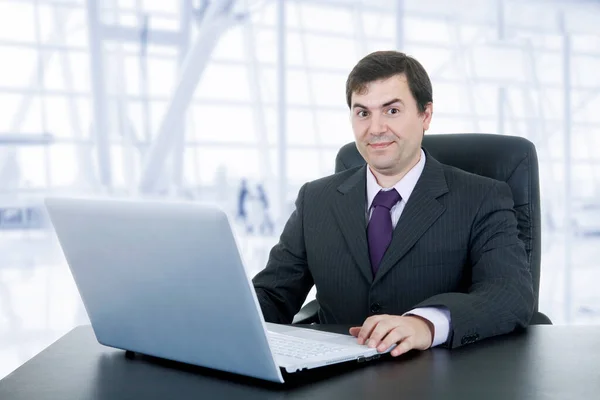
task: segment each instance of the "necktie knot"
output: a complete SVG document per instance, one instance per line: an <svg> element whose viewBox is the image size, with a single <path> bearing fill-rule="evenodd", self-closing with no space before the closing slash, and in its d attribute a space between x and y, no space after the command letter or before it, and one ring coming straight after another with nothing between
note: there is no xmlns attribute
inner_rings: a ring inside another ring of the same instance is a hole
<svg viewBox="0 0 600 400"><path fill-rule="evenodd" d="M387 208L389 210L399 201L401 197L399 193L394 189L386 191L380 190L375 197L372 204L373 207L380 206Z"/></svg>

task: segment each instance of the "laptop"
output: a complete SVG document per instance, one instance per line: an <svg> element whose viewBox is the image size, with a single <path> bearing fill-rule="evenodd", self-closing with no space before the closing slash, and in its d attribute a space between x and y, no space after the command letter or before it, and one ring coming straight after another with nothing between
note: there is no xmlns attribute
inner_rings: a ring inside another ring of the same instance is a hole
<svg viewBox="0 0 600 400"><path fill-rule="evenodd" d="M265 322L253 286L244 266L230 222L225 212L214 206L172 201L62 198L45 198L45 204L98 342L105 346L280 383L284 382L282 371L289 373L350 361L365 361L377 358L381 353L358 343L352 336Z"/></svg>

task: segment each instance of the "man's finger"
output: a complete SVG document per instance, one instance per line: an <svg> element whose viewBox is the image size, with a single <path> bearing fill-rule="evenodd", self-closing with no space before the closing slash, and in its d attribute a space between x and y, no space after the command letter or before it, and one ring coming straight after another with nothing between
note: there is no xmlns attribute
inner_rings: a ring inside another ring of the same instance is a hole
<svg viewBox="0 0 600 400"><path fill-rule="evenodd" d="M412 349L413 349L413 343L412 336L411 338L410 336L406 338L391 351L391 355L394 357L398 356L407 352Z"/></svg>
<svg viewBox="0 0 600 400"><path fill-rule="evenodd" d="M360 332L361 328L362 327L351 327L349 331L350 335L357 337Z"/></svg>
<svg viewBox="0 0 600 400"><path fill-rule="evenodd" d="M370 336L373 330L376 326L384 317L383 315L380 315L367 318L363 324L360 331L358 335L358 343L362 345Z"/></svg>
<svg viewBox="0 0 600 400"><path fill-rule="evenodd" d="M392 331L395 327L389 319L385 319L380 321L375 327L368 338L368 346L372 348L377 347L384 338Z"/></svg>
<svg viewBox="0 0 600 400"><path fill-rule="evenodd" d="M393 345L396 344L404 339L408 336L406 329L402 326L398 326L389 332L377 347L378 352L384 352Z"/></svg>

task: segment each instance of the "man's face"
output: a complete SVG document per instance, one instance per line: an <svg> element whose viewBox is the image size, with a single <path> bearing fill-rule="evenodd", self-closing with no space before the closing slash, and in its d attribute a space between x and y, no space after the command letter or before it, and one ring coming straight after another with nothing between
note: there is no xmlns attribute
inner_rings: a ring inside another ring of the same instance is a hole
<svg viewBox="0 0 600 400"><path fill-rule="evenodd" d="M351 100L351 121L357 147L360 153L367 162L375 171L388 176L399 174L412 166L418 160L423 134L429 127L432 114L432 103L427 105L425 112L419 114L416 101L411 94L406 78L404 74L393 76L387 79L375 81L368 84L364 94L353 93Z"/></svg>

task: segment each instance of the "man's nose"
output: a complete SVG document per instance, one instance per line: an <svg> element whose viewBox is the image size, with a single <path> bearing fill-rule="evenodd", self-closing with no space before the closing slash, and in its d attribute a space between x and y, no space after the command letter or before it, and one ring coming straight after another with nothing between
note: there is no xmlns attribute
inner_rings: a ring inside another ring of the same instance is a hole
<svg viewBox="0 0 600 400"><path fill-rule="evenodd" d="M371 123L369 133L373 135L379 135L385 133L387 130L386 125L385 125L383 120L380 116L373 114L373 115L371 119Z"/></svg>

